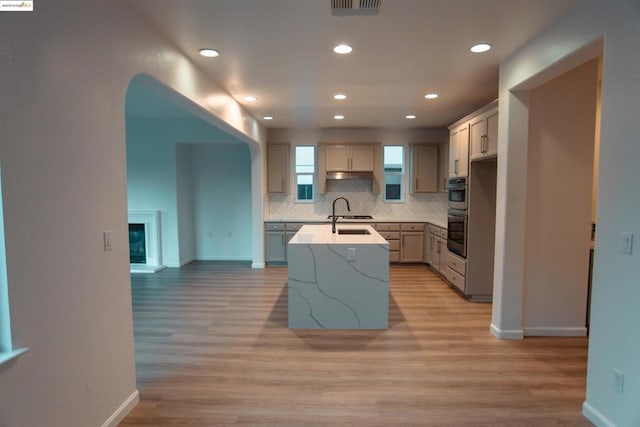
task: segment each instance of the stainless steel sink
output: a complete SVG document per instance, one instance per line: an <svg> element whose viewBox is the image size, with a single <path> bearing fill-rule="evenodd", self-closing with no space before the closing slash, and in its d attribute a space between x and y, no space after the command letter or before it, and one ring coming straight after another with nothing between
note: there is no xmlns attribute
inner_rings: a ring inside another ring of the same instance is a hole
<svg viewBox="0 0 640 427"><path fill-rule="evenodd" d="M367 235L372 234L366 229L339 229L337 230L338 234L353 235Z"/></svg>

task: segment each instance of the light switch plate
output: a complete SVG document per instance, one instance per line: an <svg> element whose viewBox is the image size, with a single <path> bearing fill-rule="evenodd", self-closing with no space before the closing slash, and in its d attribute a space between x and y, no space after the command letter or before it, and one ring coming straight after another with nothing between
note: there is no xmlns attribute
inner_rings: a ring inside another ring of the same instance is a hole
<svg viewBox="0 0 640 427"><path fill-rule="evenodd" d="M631 254L632 252L633 240L633 233L629 232L622 232L621 235L621 252L627 254Z"/></svg>
<svg viewBox="0 0 640 427"><path fill-rule="evenodd" d="M103 236L104 247L104 251L111 251L112 249L112 231L110 230L106 230L108 231L104 231Z"/></svg>

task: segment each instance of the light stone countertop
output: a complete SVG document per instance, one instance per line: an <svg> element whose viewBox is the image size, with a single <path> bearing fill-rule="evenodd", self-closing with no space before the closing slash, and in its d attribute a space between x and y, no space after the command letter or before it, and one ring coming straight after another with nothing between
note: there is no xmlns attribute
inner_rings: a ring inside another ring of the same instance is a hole
<svg viewBox="0 0 640 427"><path fill-rule="evenodd" d="M353 224L349 225L338 222L337 229L362 228L366 229L371 233L363 235L333 234L331 224L305 225L297 232L289 242L290 245L301 244L361 244L388 245L388 242L370 225L366 225L362 224L357 226Z"/></svg>
<svg viewBox="0 0 640 427"><path fill-rule="evenodd" d="M344 223L359 223L364 224L387 223L429 223L445 229L447 228L446 218L442 221L418 219L414 218L409 219L405 218L385 219L380 218L368 219L347 219L339 218L337 224ZM302 223L307 223L305 224L316 223L320 224L327 223L331 224L331 220L326 218L265 218L263 222Z"/></svg>

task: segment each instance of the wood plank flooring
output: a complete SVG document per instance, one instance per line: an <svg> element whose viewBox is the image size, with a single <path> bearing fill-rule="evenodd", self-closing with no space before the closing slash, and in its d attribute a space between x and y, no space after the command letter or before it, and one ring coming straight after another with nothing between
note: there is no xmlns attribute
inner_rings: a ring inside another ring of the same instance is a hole
<svg viewBox="0 0 640 427"><path fill-rule="evenodd" d="M141 401L120 425L125 426L204 426L227 425L320 426L332 425L373 426L592 426L580 413L585 391L587 338L531 338L520 341L498 341L489 332L492 305L466 302L423 265L390 267L390 328L385 331L298 331L287 329L287 309L286 266L252 270L248 263L195 262L180 269L167 269L154 275L132 275L137 377Z"/></svg>

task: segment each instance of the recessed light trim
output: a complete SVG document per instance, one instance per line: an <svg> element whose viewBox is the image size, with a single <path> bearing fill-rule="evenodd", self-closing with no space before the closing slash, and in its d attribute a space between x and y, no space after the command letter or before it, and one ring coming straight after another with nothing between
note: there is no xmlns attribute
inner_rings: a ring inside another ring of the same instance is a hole
<svg viewBox="0 0 640 427"><path fill-rule="evenodd" d="M345 118L344 115L334 115L334 119L337 120L343 120Z"/></svg>
<svg viewBox="0 0 640 427"><path fill-rule="evenodd" d="M491 49L491 45L487 43L480 43L476 44L470 48L470 51L474 53L482 53L490 50Z"/></svg>
<svg viewBox="0 0 640 427"><path fill-rule="evenodd" d="M333 96L333 98L336 100L345 100L347 98L346 94L342 93L338 93Z"/></svg>
<svg viewBox="0 0 640 427"><path fill-rule="evenodd" d="M352 52L352 47L346 44L339 44L333 48L333 51L338 54L348 54Z"/></svg>
<svg viewBox="0 0 640 427"><path fill-rule="evenodd" d="M428 93L430 94L426 94L425 97L427 99L435 99L439 97L439 95L435 93Z"/></svg>
<svg viewBox="0 0 640 427"><path fill-rule="evenodd" d="M218 57L220 54L220 52L214 49L208 48L203 48L199 50L199 54L202 56L210 58Z"/></svg>
<svg viewBox="0 0 640 427"><path fill-rule="evenodd" d="M416 115L412 114L409 114L405 116L405 118L411 120L416 119Z"/></svg>
<svg viewBox="0 0 640 427"><path fill-rule="evenodd" d="M274 117L269 115L267 115L263 117L263 119L269 121L274 119Z"/></svg>
<svg viewBox="0 0 640 427"><path fill-rule="evenodd" d="M253 96L246 96L245 95L244 100L248 102L253 102L257 101L257 97Z"/></svg>

